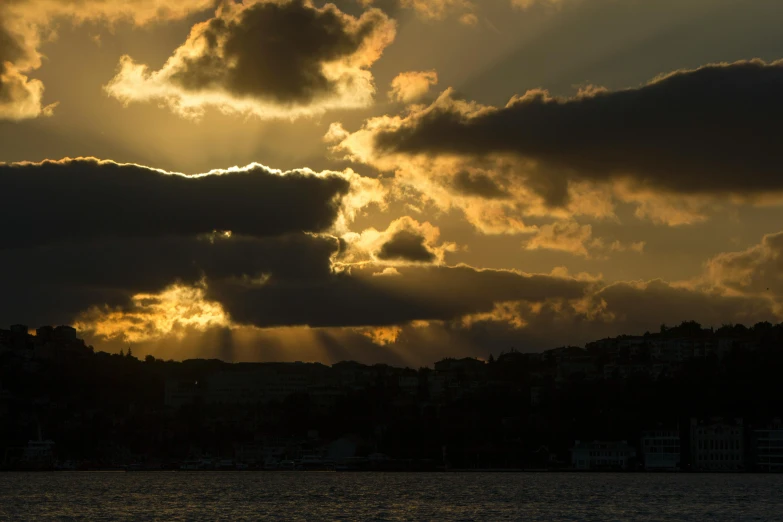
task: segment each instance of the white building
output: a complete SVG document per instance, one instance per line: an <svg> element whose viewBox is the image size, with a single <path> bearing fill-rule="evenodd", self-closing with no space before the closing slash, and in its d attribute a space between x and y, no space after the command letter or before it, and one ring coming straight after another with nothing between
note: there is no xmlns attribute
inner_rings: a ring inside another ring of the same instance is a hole
<svg viewBox="0 0 783 522"><path fill-rule="evenodd" d="M692 419L690 439L691 445L691 457L693 469L697 471L742 471L745 467L744 436L744 429L742 419L736 419L732 422L725 422L719 418L706 422Z"/></svg>
<svg viewBox="0 0 783 522"><path fill-rule="evenodd" d="M680 435L678 431L650 431L643 433L641 441L641 450L643 457L643 461L644 469L648 471L674 471L679 469L681 460L680 439Z"/></svg>
<svg viewBox="0 0 783 522"><path fill-rule="evenodd" d="M582 470L613 469L627 470L631 468L633 462L636 456L636 452L634 448L628 445L627 441L605 441L583 442L577 440L572 450L572 464L574 469Z"/></svg>
<svg viewBox="0 0 783 522"><path fill-rule="evenodd" d="M754 430L753 435L755 446L755 470L762 472L783 472L783 426L778 418L772 426L765 429Z"/></svg>

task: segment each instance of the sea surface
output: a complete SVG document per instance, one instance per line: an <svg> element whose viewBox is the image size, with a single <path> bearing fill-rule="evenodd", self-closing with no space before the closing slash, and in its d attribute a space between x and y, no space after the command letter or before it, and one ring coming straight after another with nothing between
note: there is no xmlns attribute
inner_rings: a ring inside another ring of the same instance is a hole
<svg viewBox="0 0 783 522"><path fill-rule="evenodd" d="M0 473L0 520L186 520L385 521L412 520L474 521L483 520L602 521L628 520L643 521L691 520L716 521L783 520L783 475L727 474L723 475L681 474L529 473L416 473L203 472L99 473L62 472L58 473Z"/></svg>

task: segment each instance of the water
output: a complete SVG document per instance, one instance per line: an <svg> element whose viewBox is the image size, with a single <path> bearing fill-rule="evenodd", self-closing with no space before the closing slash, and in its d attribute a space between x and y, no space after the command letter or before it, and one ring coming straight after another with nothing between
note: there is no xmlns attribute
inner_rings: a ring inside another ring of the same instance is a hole
<svg viewBox="0 0 783 522"><path fill-rule="evenodd" d="M333 473L74 473L0 474L0 520L210 520L266 520L307 521L340 520L352 521L443 520L464 521L481 520L604 521L625 520L648 521L684 520L707 521L783 520L783 475L727 475L661 474L483 473L413 474Z"/></svg>

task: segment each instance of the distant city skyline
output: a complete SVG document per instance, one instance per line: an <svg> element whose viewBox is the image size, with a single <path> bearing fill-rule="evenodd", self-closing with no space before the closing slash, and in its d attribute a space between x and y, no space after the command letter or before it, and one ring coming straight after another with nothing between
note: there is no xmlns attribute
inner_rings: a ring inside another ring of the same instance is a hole
<svg viewBox="0 0 783 522"><path fill-rule="evenodd" d="M382 471L530 470L534 471L783 472L783 429L779 372L783 324L728 325L714 331L688 321L653 333L596 340L583 347L563 347L540 353L510 351L486 358L445 358L421 369L343 361L328 365L316 362L231 363L215 360L164 361L151 355L139 357L130 350L115 355L93 350L68 326L40 327L33 336L23 324L0 330L0 444L1 470Z"/></svg>

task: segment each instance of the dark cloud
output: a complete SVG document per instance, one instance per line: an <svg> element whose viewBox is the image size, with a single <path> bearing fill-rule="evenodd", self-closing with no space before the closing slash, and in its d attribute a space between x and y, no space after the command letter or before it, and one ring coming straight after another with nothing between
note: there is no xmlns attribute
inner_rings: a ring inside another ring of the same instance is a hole
<svg viewBox="0 0 783 522"><path fill-rule="evenodd" d="M325 230L333 224L339 211L339 198L349 191L349 182L338 175L317 176L305 171L292 171L281 175L259 165L236 171L222 171L191 177L166 173L145 167L86 159L0 165L0 193L4 196L0 209L0 220L5 224L2 248L98 238L192 236L217 230L258 237L278 235L292 232Z"/></svg>
<svg viewBox="0 0 783 522"><path fill-rule="evenodd" d="M193 285L204 279L250 278L256 280L267 277L282 284L306 284L331 278L330 258L337 250L337 239L297 234L272 238L227 237L180 238L176 237L123 239L47 245L31 248L6 249L0 259L0 272L11 275L3 286L3 298L0 302L0 318L34 324L72 321L74 317L91 306L125 306L136 293L155 293L174 283Z"/></svg>
<svg viewBox="0 0 783 522"><path fill-rule="evenodd" d="M506 199L511 197L509 193L505 190L494 180L486 174L477 173L473 173L464 170L457 173L452 180L451 187L458 193L463 195L480 197L486 199Z"/></svg>
<svg viewBox="0 0 783 522"><path fill-rule="evenodd" d="M600 308L608 324L612 324L616 331L613 335L621 333L642 333L647 330L657 331L660 324L678 324L684 320L696 320L707 326L719 326L725 323L752 323L773 319L777 316L768 300L761 298L725 295L711 292L706 292L692 286L674 285L661 280L654 280L644 283L622 282L606 286L592 297L595 308Z"/></svg>
<svg viewBox="0 0 783 522"><path fill-rule="evenodd" d="M409 365L431 365L433 361L446 357L484 357L514 348L524 352L535 352L567 345L583 346L587 342L620 334L642 335L645 331L658 331L660 324L675 325L686 319L693 319L707 326L719 326L724 323L744 322L750 324L765 320L776 321L776 314L764 300L709 295L696 290L676 287L662 281L651 281L643 283L618 283L589 294L577 308L565 298L555 297L534 302L508 303L480 316L441 321L429 321L425 324L412 323L380 328L392 334L379 344L372 341L373 328L320 328L306 331L315 338L302 347L299 336L285 341L290 331L286 329L234 329L234 337L241 338L243 332L253 331L241 352L233 354L234 360L300 360L304 357L329 363L345 360L358 360L373 363L395 354ZM222 354L215 336L216 331L206 331L206 342L197 334L182 340L163 338L150 347L134 344L134 352L146 350L159 356L186 358L192 356L194 347L200 347L198 353L201 357L214 357ZM126 345L116 344L117 351Z"/></svg>
<svg viewBox="0 0 783 522"><path fill-rule="evenodd" d="M490 353L497 354L512 347L522 351L540 351L567 345L583 346L590 341L623 334L640 335L647 331L658 332L661 324L676 325L685 320L696 320L706 327L732 323L754 324L760 321L778 321L779 316L767 300L755 298L716 295L685 287L678 287L660 280L644 282L623 282L605 286L590 294L580 307L573 307L557 298L534 304L523 302L502 307L500 311L467 321L461 320L433 323L427 328L403 326L394 348L397 353L422 353L431 358L454 356L454 350L461 348L464 355L485 357Z"/></svg>
<svg viewBox="0 0 783 522"><path fill-rule="evenodd" d="M263 327L303 325L314 327L347 326L390 326L417 320L450 320L464 315L491 311L496 301L522 301L539 302L556 297L577 299L583 295L589 284L577 280L540 275L529 276L509 271L479 270L464 266L454 267L408 267L399 269L400 276L377 275L378 267L369 267L336 274L326 281L317 281L309 285L296 285L270 280L260 284L237 281L214 282L209 285L208 297L220 302L233 319L239 323Z"/></svg>
<svg viewBox="0 0 783 522"><path fill-rule="evenodd" d="M187 40L158 72L150 73L127 56L122 59L121 70L106 88L110 94L126 102L162 99L171 105L172 109L186 115L200 114L209 104L226 111L255 114L261 117L290 117L321 112L328 108L362 107L371 103L375 90L369 69L395 37L395 24L379 9L369 9L358 18L342 12L333 3L318 7L305 0L289 0L276 2L225 3L217 12L214 18L194 26Z"/></svg>
<svg viewBox="0 0 783 522"><path fill-rule="evenodd" d="M783 156L779 144L783 138L783 128L779 123L783 117L783 61L771 63L754 60L728 64L710 65L694 70L673 72L639 88L613 92L597 89L588 90L571 99L553 98L544 91L531 91L500 109L481 108L454 100L448 92L431 106L411 114L399 129L389 128L376 134L377 154L390 152L484 156L490 154L515 154L541 167L521 170L532 178L531 187L541 186L550 203L563 203L567 196L565 185L568 179L578 178L598 181L628 177L641 186L684 194L758 194L783 190Z"/></svg>
<svg viewBox="0 0 783 522"><path fill-rule="evenodd" d="M324 93L333 93L339 82L324 75L323 65L357 53L363 42L387 20L379 13L353 26L352 21L335 8L314 9L301 0L294 0L286 3L263 2L252 5L235 18L218 17L209 21L199 37L206 46L200 56L183 58L180 68L171 76L171 80L189 90L220 88L238 96L256 96L284 103L308 103Z"/></svg>
<svg viewBox="0 0 783 522"><path fill-rule="evenodd" d="M408 230L400 230L387 242L383 244L377 255L379 259L386 260L396 260L427 263L435 261L436 255L427 248L425 244L426 239L422 236Z"/></svg>

